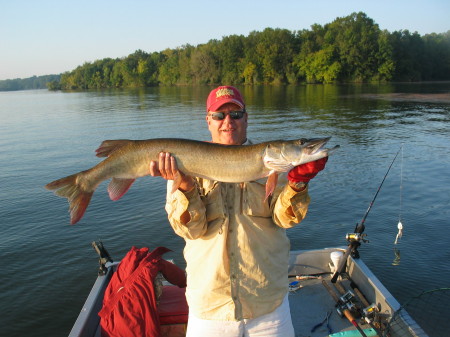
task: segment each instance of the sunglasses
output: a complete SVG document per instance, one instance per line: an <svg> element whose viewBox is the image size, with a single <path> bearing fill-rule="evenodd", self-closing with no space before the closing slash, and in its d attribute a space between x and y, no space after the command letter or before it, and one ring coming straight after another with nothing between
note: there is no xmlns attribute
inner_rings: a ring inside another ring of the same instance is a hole
<svg viewBox="0 0 450 337"><path fill-rule="evenodd" d="M244 116L245 112L246 111L231 111L229 112L213 112L208 115L214 120L223 120L226 118L226 114L227 115L231 116L229 117L235 120L240 119Z"/></svg>

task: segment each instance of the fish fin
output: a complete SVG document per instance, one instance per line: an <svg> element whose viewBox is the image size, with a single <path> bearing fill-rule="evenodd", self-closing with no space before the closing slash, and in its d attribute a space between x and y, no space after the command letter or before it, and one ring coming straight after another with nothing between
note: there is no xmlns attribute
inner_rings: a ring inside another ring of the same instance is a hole
<svg viewBox="0 0 450 337"><path fill-rule="evenodd" d="M85 191L77 183L78 178L80 173L73 175L56 180L46 185L45 188L50 190L54 190L56 195L67 198L69 203L69 211L72 225L80 221L84 214L90 202L93 192Z"/></svg>
<svg viewBox="0 0 450 337"><path fill-rule="evenodd" d="M274 191L278 181L278 173L275 171L271 171L267 179L266 186L266 193L264 201L266 201L270 195L272 195Z"/></svg>
<svg viewBox="0 0 450 337"><path fill-rule="evenodd" d="M279 172L287 172L291 170L294 166L292 163L284 162L286 161L270 160L266 160L268 161L264 161L265 166L269 169Z"/></svg>
<svg viewBox="0 0 450 337"><path fill-rule="evenodd" d="M178 172L174 177L172 186L171 193L174 193L180 186L182 181L182 177L180 173Z"/></svg>
<svg viewBox="0 0 450 337"><path fill-rule="evenodd" d="M123 139L121 140L107 140L103 141L99 147L95 150L97 158L98 157L106 157L110 156L113 152L122 147L129 144L134 141L130 140Z"/></svg>
<svg viewBox="0 0 450 337"><path fill-rule="evenodd" d="M263 158L264 166L273 171L283 172L287 172L288 171L294 167L294 165L290 162L281 154L277 151L268 146L265 151Z"/></svg>
<svg viewBox="0 0 450 337"><path fill-rule="evenodd" d="M130 179L112 178L112 179L108 186L108 193L111 200L116 201L120 199L129 189L133 183L134 183L135 179Z"/></svg>

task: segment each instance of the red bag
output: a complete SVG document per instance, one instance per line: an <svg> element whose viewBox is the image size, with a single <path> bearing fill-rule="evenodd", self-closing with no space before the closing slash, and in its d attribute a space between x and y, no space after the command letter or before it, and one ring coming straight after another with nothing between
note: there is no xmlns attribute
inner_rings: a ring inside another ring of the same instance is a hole
<svg viewBox="0 0 450 337"><path fill-rule="evenodd" d="M162 259L161 255L171 250L164 247L158 247L150 253L148 248L140 248L132 247L131 249L120 263L117 270L113 275L104 295L103 308L99 313L102 337L122 337L143 336L160 337L160 324L155 291L153 282L156 276L160 271L169 282L182 288L186 286L186 279L184 271L172 263Z"/></svg>

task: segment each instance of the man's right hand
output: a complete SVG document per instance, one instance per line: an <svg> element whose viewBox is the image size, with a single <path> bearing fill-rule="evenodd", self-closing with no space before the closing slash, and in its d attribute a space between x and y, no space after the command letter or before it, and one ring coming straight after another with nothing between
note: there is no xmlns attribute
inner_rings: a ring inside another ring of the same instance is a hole
<svg viewBox="0 0 450 337"><path fill-rule="evenodd" d="M188 176L181 172L178 168L175 157L173 157L170 153L166 152L161 152L159 155L158 161L151 161L150 166L150 176L160 176L167 180L173 180L178 181L179 178L180 180L178 188L183 192L190 191L195 185L194 179L190 176Z"/></svg>

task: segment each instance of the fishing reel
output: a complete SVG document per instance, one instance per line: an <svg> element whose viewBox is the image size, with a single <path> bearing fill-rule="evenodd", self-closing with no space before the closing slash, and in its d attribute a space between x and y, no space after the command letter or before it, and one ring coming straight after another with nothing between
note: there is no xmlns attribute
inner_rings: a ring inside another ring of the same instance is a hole
<svg viewBox="0 0 450 337"><path fill-rule="evenodd" d="M358 313L357 300L355 294L351 291L349 289L346 293L339 298L339 304L337 309L336 309L338 314L342 317L344 316L344 310L348 310L354 314Z"/></svg>
<svg viewBox="0 0 450 337"><path fill-rule="evenodd" d="M375 314L379 312L378 306L374 303L365 308L363 308L363 315L365 319L368 323L371 323L375 315Z"/></svg>
<svg viewBox="0 0 450 337"><path fill-rule="evenodd" d="M382 313L381 314L380 309L376 304L372 304L362 310L362 316L366 322L376 329L381 329L385 328L387 323L391 320L392 316L388 313Z"/></svg>
<svg viewBox="0 0 450 337"><path fill-rule="evenodd" d="M364 243L368 243L369 241L367 238L366 240L367 234L363 233L347 233L346 236L346 240L349 242L358 242L363 241Z"/></svg>
<svg viewBox="0 0 450 337"><path fill-rule="evenodd" d="M370 240L366 239L367 235L363 233L363 226L361 230L360 225L357 225L357 226L354 233L347 233L346 235L346 239L349 243L350 248L351 246L351 256L354 258L358 258L360 257L359 253L357 249L361 244L361 241L365 243L368 243L369 241Z"/></svg>

